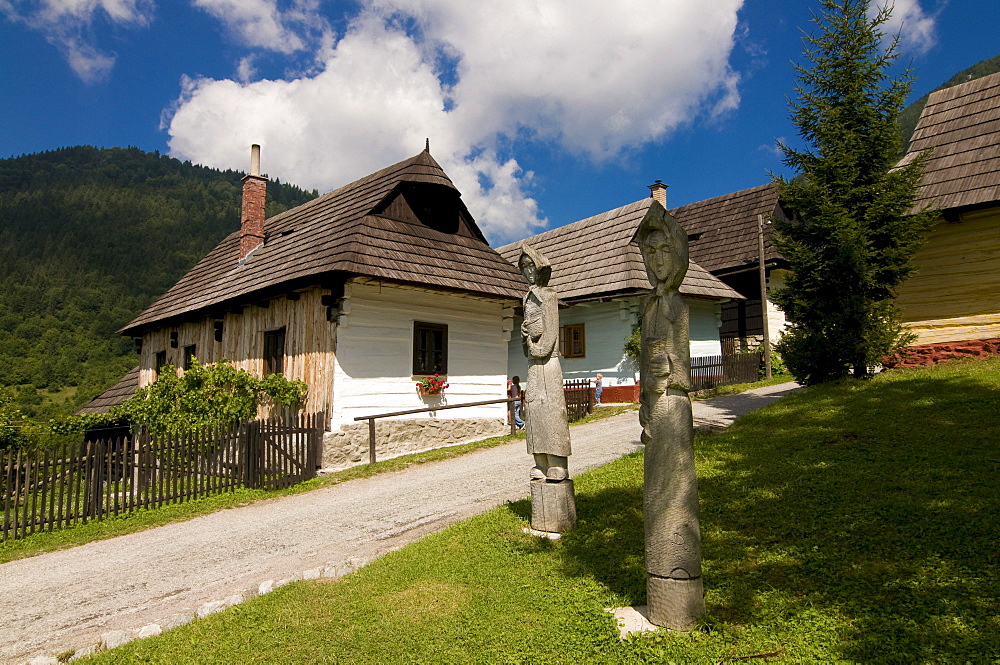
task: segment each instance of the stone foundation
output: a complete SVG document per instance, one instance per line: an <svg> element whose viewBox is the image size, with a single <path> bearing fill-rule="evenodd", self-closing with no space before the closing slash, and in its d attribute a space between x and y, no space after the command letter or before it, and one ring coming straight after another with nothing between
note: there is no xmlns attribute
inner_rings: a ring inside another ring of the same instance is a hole
<svg viewBox="0 0 1000 665"><path fill-rule="evenodd" d="M509 427L503 419L482 418L478 419L388 419L376 420L376 454L378 461L406 454L466 443L509 433ZM343 426L339 431L324 434L322 467L331 471L369 462L369 432L367 420Z"/></svg>
<svg viewBox="0 0 1000 665"><path fill-rule="evenodd" d="M883 365L887 368L916 367L931 365L960 358L977 358L981 359L1000 354L1000 339L987 339L927 344L905 348L901 353L883 359Z"/></svg>

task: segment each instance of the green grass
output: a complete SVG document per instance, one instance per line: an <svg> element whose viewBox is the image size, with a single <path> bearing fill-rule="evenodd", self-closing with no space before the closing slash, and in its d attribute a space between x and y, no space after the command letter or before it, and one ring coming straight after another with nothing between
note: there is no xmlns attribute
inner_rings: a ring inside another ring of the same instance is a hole
<svg viewBox="0 0 1000 665"><path fill-rule="evenodd" d="M11 561L136 532L170 523L188 520L221 510L240 507L258 501L305 492L359 478L366 478L377 474L402 470L410 466L452 458L477 450L489 448L525 438L523 431L516 434L494 437L479 441L416 453L379 461L375 465L364 464L321 476L286 489L274 491L243 489L202 499L155 509L145 509L129 514L49 532L37 533L22 539L0 542L0 564ZM575 424L594 421L636 409L638 405L620 407L598 407L595 412Z"/></svg>
<svg viewBox="0 0 1000 665"><path fill-rule="evenodd" d="M691 397L694 399L699 400L722 395L738 394L752 389L776 385L788 382L794 381L794 377L790 374L773 374L770 379L763 379L753 382L718 386L709 390L699 392Z"/></svg>
<svg viewBox="0 0 1000 665"><path fill-rule="evenodd" d="M1000 553L1000 361L949 363L929 370L895 371L862 383L847 381L794 394L769 408L745 417L726 432L700 435L696 442L701 500L707 615L699 629L687 634L663 632L618 639L613 620L602 607L644 604L641 454L626 457L576 479L579 526L559 541L538 540L522 533L530 510L526 501L515 502L437 533L337 581L301 582L155 638L133 643L93 659L100 663L750 663L1000 663Z"/></svg>

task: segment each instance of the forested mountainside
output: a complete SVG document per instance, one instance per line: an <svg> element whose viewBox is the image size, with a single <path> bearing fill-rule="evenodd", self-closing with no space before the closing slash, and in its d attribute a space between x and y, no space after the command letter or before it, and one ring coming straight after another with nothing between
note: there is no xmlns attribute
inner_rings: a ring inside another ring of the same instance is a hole
<svg viewBox="0 0 1000 665"><path fill-rule="evenodd" d="M931 92L947 88L1000 71L1000 54L992 58L985 60L957 73L944 83L940 85ZM928 100L930 92L917 100L901 112L899 120L903 142L901 155L905 154L909 146L911 138L922 111Z"/></svg>
<svg viewBox="0 0 1000 665"><path fill-rule="evenodd" d="M133 343L115 332L176 281L225 236L239 228L242 172L211 169L135 148L100 149L82 146L0 160L0 394L6 394L28 417L43 418L70 412L109 386L136 364ZM316 194L276 180L268 183L268 216L315 198Z"/></svg>

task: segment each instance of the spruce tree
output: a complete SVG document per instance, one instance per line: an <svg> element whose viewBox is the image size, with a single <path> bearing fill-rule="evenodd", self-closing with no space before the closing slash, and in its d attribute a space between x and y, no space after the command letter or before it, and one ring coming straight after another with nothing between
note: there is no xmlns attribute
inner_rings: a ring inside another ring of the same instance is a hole
<svg viewBox="0 0 1000 665"><path fill-rule="evenodd" d="M821 0L822 12L813 18L817 31L804 37L806 65L797 65L796 99L789 102L790 116L806 146L799 150L779 142L786 164L799 174L792 180L774 177L784 206L791 213L789 222L774 221L778 245L794 271L786 286L773 297L791 323L777 347L796 379L810 385L850 374L863 378L882 357L911 341L893 301L896 287L914 270L909 260L923 241L935 215L928 211L909 216L926 155L895 169L900 141L897 118L913 82L909 71L891 78L889 70L898 57L898 39L886 39L880 28L889 18L891 3L869 19L867 0Z"/></svg>

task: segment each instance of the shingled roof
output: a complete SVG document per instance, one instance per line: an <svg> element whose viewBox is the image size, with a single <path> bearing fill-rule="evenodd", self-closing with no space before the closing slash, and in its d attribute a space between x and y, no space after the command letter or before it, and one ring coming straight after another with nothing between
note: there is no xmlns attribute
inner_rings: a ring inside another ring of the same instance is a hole
<svg viewBox="0 0 1000 665"><path fill-rule="evenodd" d="M543 254L553 266L550 283L563 301L582 300L641 290L646 291L651 288L638 246L633 240L640 223L654 202L651 197L637 202L530 237L498 248L498 252L513 265L517 265L523 244L529 244ZM680 289L681 293L689 296L714 299L744 298L692 261Z"/></svg>
<svg viewBox="0 0 1000 665"><path fill-rule="evenodd" d="M139 366L136 366L125 375L116 383L82 407L77 411L76 415L100 413L107 413L111 407L122 404L138 390Z"/></svg>
<svg viewBox="0 0 1000 665"><path fill-rule="evenodd" d="M168 321L183 320L213 309L239 305L281 286L307 285L308 280L330 274L360 275L505 299L520 299L526 287L521 275L490 246L461 201L459 191L427 150L265 221L266 242L254 250L244 261L239 262L240 231L234 231L163 295L120 331L129 335ZM459 220L455 232L446 232L392 213L393 202L417 186L437 197L449 198Z"/></svg>
<svg viewBox="0 0 1000 665"><path fill-rule="evenodd" d="M915 129L909 151L899 165L905 165L923 150L933 149L918 190L915 211L928 205L944 209L1000 202L1000 73L994 73L965 83L931 93Z"/></svg>
<svg viewBox="0 0 1000 665"><path fill-rule="evenodd" d="M671 209L671 213L689 234L689 250L691 259L715 275L723 275L758 267L758 215L763 215L765 223L773 216L782 216L776 187L771 183ZM771 228L765 225L765 264L781 261L783 257L773 244Z"/></svg>

